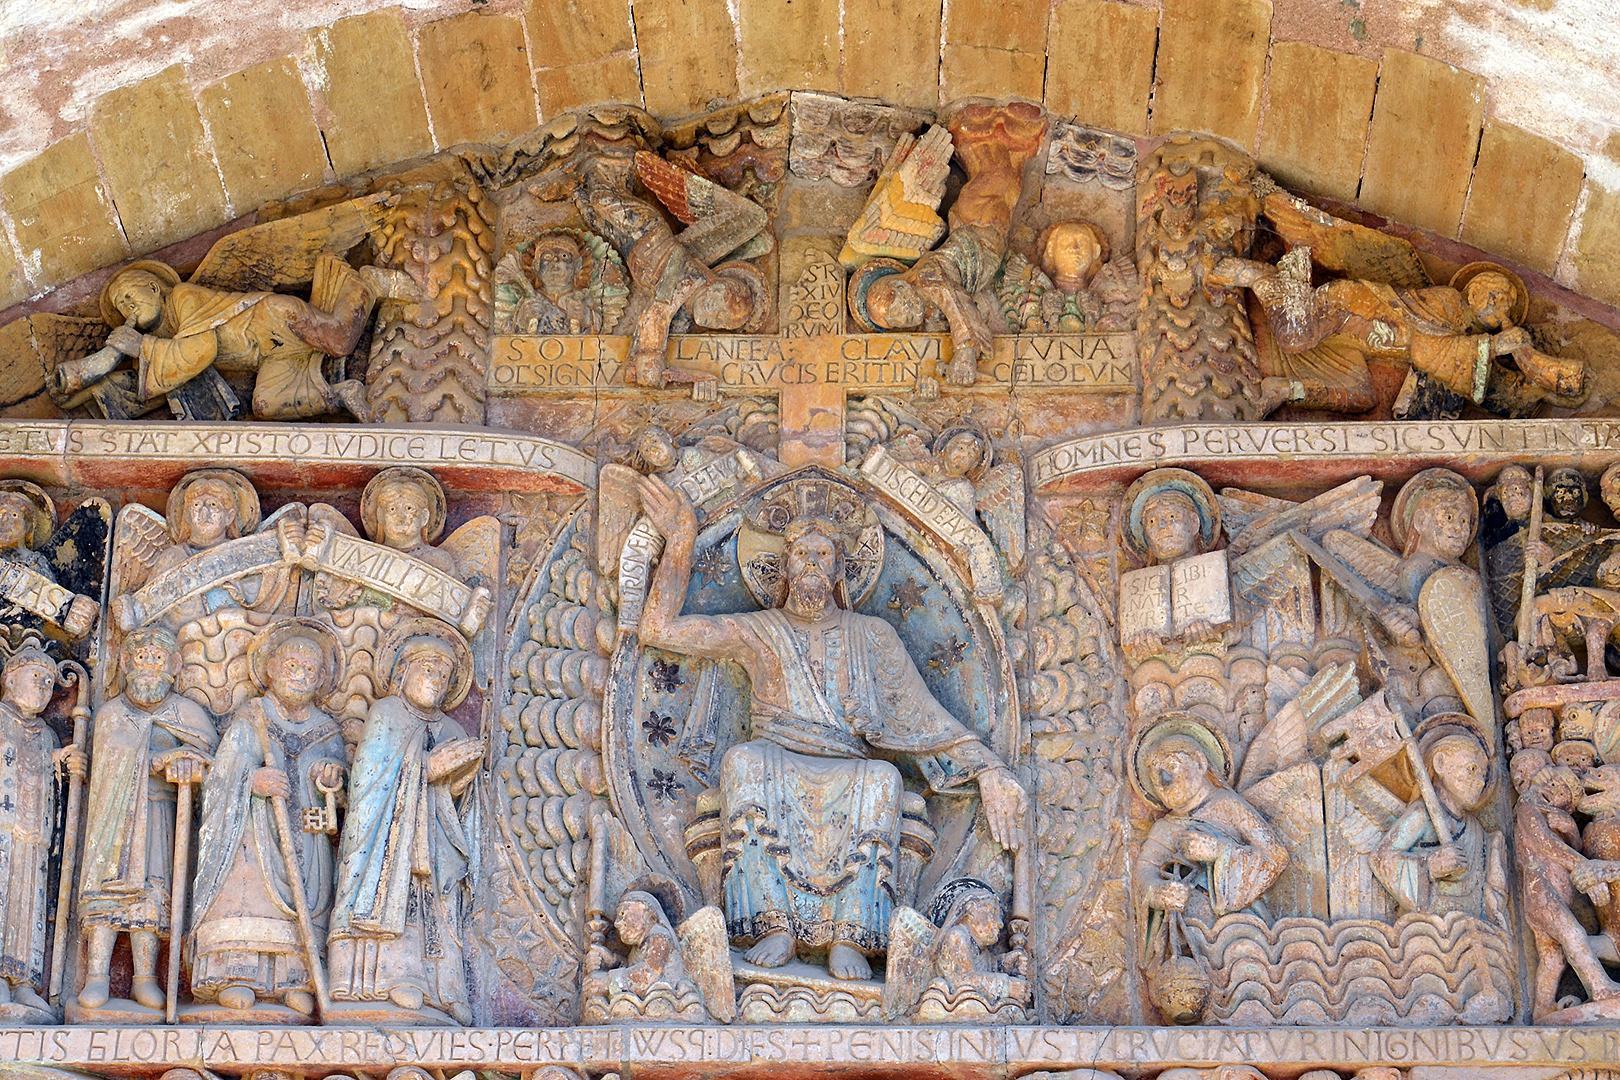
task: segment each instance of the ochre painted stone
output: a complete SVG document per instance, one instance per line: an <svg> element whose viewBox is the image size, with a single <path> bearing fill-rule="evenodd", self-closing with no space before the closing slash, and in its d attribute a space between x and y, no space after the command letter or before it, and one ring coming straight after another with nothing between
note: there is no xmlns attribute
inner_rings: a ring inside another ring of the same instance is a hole
<svg viewBox="0 0 1620 1080"><path fill-rule="evenodd" d="M201 89L197 99L214 141L217 162L233 207L244 213L266 200L319 186L328 164L312 114L308 94L294 61L286 57L260 64Z"/></svg>
<svg viewBox="0 0 1620 1080"><path fill-rule="evenodd" d="M1042 3L1006 2L1002 0L953 0L945 7L943 40L946 45L976 46L1044 55L1047 37L1047 5Z"/></svg>
<svg viewBox="0 0 1620 1080"><path fill-rule="evenodd" d="M1263 168L1288 187L1347 201L1354 201L1359 186L1368 125L1378 80L1378 65L1371 60L1302 43L1276 42L1272 48L1267 103L1258 157Z"/></svg>
<svg viewBox="0 0 1620 1080"><path fill-rule="evenodd" d="M1593 180L1586 183L1585 207L1579 222L1579 232L1568 259L1573 275L1573 285L1581 292L1613 305L1620 305L1620 192L1608 190Z"/></svg>
<svg viewBox="0 0 1620 1080"><path fill-rule="evenodd" d="M939 48L942 8L940 0L844 0L842 92L851 97L873 97L897 104L931 107L938 101L939 71Z"/></svg>
<svg viewBox="0 0 1620 1080"><path fill-rule="evenodd" d="M1541 273L1551 274L1561 253L1580 193L1584 167L1579 156L1521 128L1491 119L1485 123L1463 219L1461 239L1469 245L1516 260Z"/></svg>
<svg viewBox="0 0 1620 1080"><path fill-rule="evenodd" d="M740 92L747 96L784 89L836 90L838 86L839 44L839 4L813 1L786 3L781 0L739 0L738 15L742 59Z"/></svg>
<svg viewBox="0 0 1620 1080"><path fill-rule="evenodd" d="M640 104L642 100L639 75L634 56L627 54L619 54L591 62L555 68L537 70L535 74L542 117L548 118L584 105L606 102Z"/></svg>
<svg viewBox="0 0 1620 1080"><path fill-rule="evenodd" d="M640 57L643 94L648 111L669 119L695 113L717 98L735 97L738 93L736 64L737 52L726 0L645 0L634 5L636 36Z"/></svg>
<svg viewBox="0 0 1620 1080"><path fill-rule="evenodd" d="M1269 0L1166 0L1160 26L1158 60L1158 85L1151 122L1153 133L1187 130L1209 132L1252 148L1257 133L1272 7Z"/></svg>
<svg viewBox="0 0 1620 1080"><path fill-rule="evenodd" d="M1040 99L1046 57L1041 53L1031 53L988 46L946 44L943 49L941 71L941 98L945 101L971 97L1020 97Z"/></svg>
<svg viewBox="0 0 1620 1080"><path fill-rule="evenodd" d="M321 90L326 115L320 117L330 159L340 177L430 152L433 148L422 90L417 78L415 61L403 22L395 9L343 19L312 34L314 63L322 75Z"/></svg>
<svg viewBox="0 0 1620 1080"><path fill-rule="evenodd" d="M105 173L108 190L130 244L138 254L171 244L222 223L229 215L225 193L184 68L175 64L152 78L104 94L91 112L90 132Z"/></svg>
<svg viewBox="0 0 1620 1080"><path fill-rule="evenodd" d="M436 141L441 148L465 143L504 142L535 127L538 121L522 23L515 17L475 10L423 26L417 35L420 70Z"/></svg>
<svg viewBox="0 0 1620 1080"><path fill-rule="evenodd" d="M1384 54L1368 139L1361 191L1361 204L1376 213L1450 237L1457 234L1478 145L1485 106L1484 80L1473 74L1418 54L1391 49Z"/></svg>
<svg viewBox="0 0 1620 1080"><path fill-rule="evenodd" d="M1146 133L1159 17L1154 10L1108 0L1060 0L1053 13L1045 87L1045 104L1054 115L1074 117L1081 124L1130 133Z"/></svg>
<svg viewBox="0 0 1620 1080"><path fill-rule="evenodd" d="M612 53L629 51L635 46L628 0L527 0L523 6L532 66L537 69L573 66L602 58Z"/></svg>
<svg viewBox="0 0 1620 1080"><path fill-rule="evenodd" d="M0 404L10 405L39 393L44 387L45 373L32 342L32 332L29 320L19 319L0 327ZM0 271L12 266L9 246L0 242ZM0 284L4 284L10 278L0 278Z"/></svg>
<svg viewBox="0 0 1620 1080"><path fill-rule="evenodd" d="M31 290L12 249L10 242L0 232L0 309L27 298Z"/></svg>
<svg viewBox="0 0 1620 1080"><path fill-rule="evenodd" d="M100 182L88 135L81 133L62 140L4 175L0 182L18 246L17 260L39 287L56 284L126 257L130 252L118 225L112 204Z"/></svg>

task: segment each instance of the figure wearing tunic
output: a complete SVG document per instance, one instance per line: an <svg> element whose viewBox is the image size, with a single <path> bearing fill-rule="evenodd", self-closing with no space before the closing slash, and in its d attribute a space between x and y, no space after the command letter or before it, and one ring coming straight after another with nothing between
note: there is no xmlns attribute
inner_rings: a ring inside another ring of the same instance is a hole
<svg viewBox="0 0 1620 1080"><path fill-rule="evenodd" d="M778 608L732 615L775 657L783 676L782 704L752 698L749 741L731 747L722 758L724 909L731 937L747 941L785 929L801 944L815 949L841 943L870 954L886 950L893 901L903 788L900 771L880 754L913 762L934 792L955 790L1003 763L934 699L893 628L881 619L841 610L815 627L797 624Z"/></svg>
<svg viewBox="0 0 1620 1080"><path fill-rule="evenodd" d="M469 848L449 780L429 781L428 760L435 747L467 737L459 725L441 713L422 714L401 697L387 697L372 706L353 764L328 945L331 997L336 1001L383 1001L398 987L420 989L426 1004L467 1023L471 1017L462 956L461 923Z"/></svg>
<svg viewBox="0 0 1620 1080"><path fill-rule="evenodd" d="M272 696L249 700L234 715L203 786L202 822L193 909L194 940L193 991L199 1000L211 1000L228 985L248 986L261 998L280 997L293 990L311 992L312 984L298 928L292 886L278 838L271 799L251 793L255 772L266 765L284 771L289 781L288 816L293 825L298 868L318 944L323 937L332 900L333 854L328 835L299 830L303 809L324 805L324 796L314 787L313 774L326 762L346 765L345 747L336 720L315 708L302 723L285 718ZM270 758L266 762L257 725L268 720Z"/></svg>
<svg viewBox="0 0 1620 1080"><path fill-rule="evenodd" d="M104 704L96 713L89 789L97 812L86 821L78 914L86 925L110 925L121 931L152 931L165 934L169 931L176 806L176 788L152 771L152 762L167 752L185 746L212 755L219 739L209 714L189 698L171 693L149 712L121 696Z"/></svg>
<svg viewBox="0 0 1620 1080"><path fill-rule="evenodd" d="M1502 911L1505 886L1505 845L1500 833L1487 831L1472 814L1459 818L1445 814L1453 846L1463 853L1467 869L1458 877L1436 881L1429 875L1428 860L1437 850L1438 837L1424 804L1420 801L1411 804L1387 835L1384 846L1370 854L1369 861L1374 875L1404 911L1425 911L1442 917L1455 911L1474 918L1496 920Z"/></svg>
<svg viewBox="0 0 1620 1080"><path fill-rule="evenodd" d="M1184 812L1170 814L1153 823L1137 859L1140 874L1145 884L1157 881L1184 881L1194 887L1185 914L1208 923L1233 912L1248 911L1264 919L1270 919L1263 897L1287 863L1288 852L1280 837L1259 811L1238 794L1218 787L1199 805ZM1199 864L1197 873L1191 880L1171 876L1165 868L1175 864L1192 865L1181 853L1184 838L1195 833L1213 834L1223 842L1220 853L1211 863Z"/></svg>
<svg viewBox="0 0 1620 1080"><path fill-rule="evenodd" d="M26 717L9 704L0 700L0 885L4 890L0 916L0 976L13 983L37 983L43 973L46 936L48 860L54 832L56 806L52 754L60 746L57 737L42 716Z"/></svg>

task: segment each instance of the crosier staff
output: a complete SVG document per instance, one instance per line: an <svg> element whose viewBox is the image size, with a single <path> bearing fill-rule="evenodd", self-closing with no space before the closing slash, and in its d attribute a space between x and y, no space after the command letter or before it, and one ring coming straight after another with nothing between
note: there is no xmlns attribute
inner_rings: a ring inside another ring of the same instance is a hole
<svg viewBox="0 0 1620 1080"><path fill-rule="evenodd" d="M324 1021L330 1010L328 984L313 926L297 857L285 795L270 796L280 849L285 863L301 940L304 948L320 1019ZM269 735L269 719L262 706L255 709L253 720L266 768L275 768Z"/></svg>
<svg viewBox="0 0 1620 1080"><path fill-rule="evenodd" d="M48 998L53 1005L57 1004L61 994L73 884L77 876L77 863L84 781L82 770L69 769L63 849L60 871L48 994ZM75 661L65 660L57 665L62 684L76 684L77 692L71 713L74 727L72 745L83 756L88 738L90 678L84 667Z"/></svg>

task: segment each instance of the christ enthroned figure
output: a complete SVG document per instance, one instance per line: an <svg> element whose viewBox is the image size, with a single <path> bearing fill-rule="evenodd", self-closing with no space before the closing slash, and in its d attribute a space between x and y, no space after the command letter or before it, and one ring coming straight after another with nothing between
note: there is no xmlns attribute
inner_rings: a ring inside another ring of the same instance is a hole
<svg viewBox="0 0 1620 1080"><path fill-rule="evenodd" d="M644 509L668 539L650 590L639 630L645 645L741 665L751 680L748 739L725 752L719 769L724 832L722 904L733 941L749 946L747 962L778 968L805 950L826 951L829 973L845 980L871 977L869 958L886 952L898 854L903 784L894 760L915 764L933 791L959 791L976 783L994 842L1009 850L1021 843L1028 798L1006 764L933 698L897 633L886 621L839 607L844 570L841 533L832 523L813 519L793 523L784 534L781 565L787 593L778 608L711 616L681 614L698 526L687 500L657 477L647 477L641 487Z"/></svg>

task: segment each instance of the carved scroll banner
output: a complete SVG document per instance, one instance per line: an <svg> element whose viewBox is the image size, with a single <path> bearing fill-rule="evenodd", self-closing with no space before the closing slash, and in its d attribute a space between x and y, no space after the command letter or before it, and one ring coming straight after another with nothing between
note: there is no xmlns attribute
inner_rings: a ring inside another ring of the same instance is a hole
<svg viewBox="0 0 1620 1080"><path fill-rule="evenodd" d="M995 549L988 536L968 519L966 515L913 470L889 456L886 449L881 445L874 448L861 464L861 473L926 525L948 540L968 562L976 598L998 602L1005 593Z"/></svg>
<svg viewBox="0 0 1620 1080"><path fill-rule="evenodd" d="M14 562L0 560L0 599L59 626L74 596L73 592L51 581L43 575Z"/></svg>
<svg viewBox="0 0 1620 1080"><path fill-rule="evenodd" d="M471 587L410 554L343 533L329 532L319 545L312 545L299 556L298 563L309 571L322 571L384 593L460 628L470 638L481 628L487 605L478 603L480 597L489 598L489 590L481 586Z"/></svg>
<svg viewBox="0 0 1620 1080"><path fill-rule="evenodd" d="M299 561L298 553L285 549L277 532L270 531L228 541L208 548L177 566L156 575L134 594L115 598L113 609L118 625L126 631L150 622L177 604L219 588L228 588L231 583L251 575L262 573L283 563Z"/></svg>

